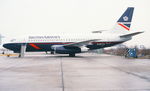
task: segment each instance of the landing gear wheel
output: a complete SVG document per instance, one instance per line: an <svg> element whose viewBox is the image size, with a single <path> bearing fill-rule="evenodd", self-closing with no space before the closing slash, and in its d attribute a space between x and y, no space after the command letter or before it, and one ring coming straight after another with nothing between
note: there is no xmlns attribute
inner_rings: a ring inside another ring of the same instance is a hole
<svg viewBox="0 0 150 91"><path fill-rule="evenodd" d="M51 51L51 54L55 54L55 52L53 51Z"/></svg>
<svg viewBox="0 0 150 91"><path fill-rule="evenodd" d="M71 53L70 55L69 53L69 57L75 57L75 53Z"/></svg>
<svg viewBox="0 0 150 91"><path fill-rule="evenodd" d="M21 54L19 54L18 56L20 59L21 55Z"/></svg>

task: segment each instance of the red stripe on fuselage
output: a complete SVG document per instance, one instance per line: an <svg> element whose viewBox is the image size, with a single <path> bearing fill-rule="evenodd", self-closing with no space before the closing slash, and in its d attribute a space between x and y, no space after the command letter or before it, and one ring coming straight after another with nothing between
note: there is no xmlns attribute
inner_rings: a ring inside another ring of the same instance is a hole
<svg viewBox="0 0 150 91"><path fill-rule="evenodd" d="M36 44L70 44L75 42L70 42L60 43L62 42L58 43L60 42L56 43L55 42L53 43L33 43Z"/></svg>
<svg viewBox="0 0 150 91"><path fill-rule="evenodd" d="M126 26L122 24L118 23L118 25L122 26L124 28L129 31L129 28Z"/></svg>
<svg viewBox="0 0 150 91"><path fill-rule="evenodd" d="M28 44L36 49L41 49L41 48L32 43Z"/></svg>

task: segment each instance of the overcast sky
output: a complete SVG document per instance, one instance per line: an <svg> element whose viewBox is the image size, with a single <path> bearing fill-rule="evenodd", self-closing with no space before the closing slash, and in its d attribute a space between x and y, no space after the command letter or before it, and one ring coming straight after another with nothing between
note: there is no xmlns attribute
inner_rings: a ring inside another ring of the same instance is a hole
<svg viewBox="0 0 150 91"><path fill-rule="evenodd" d="M135 7L135 10L131 27L132 32L133 31L145 31L145 33L135 36L131 41L124 43L131 46L136 45L145 45L146 47L150 47L150 21L150 0L0 0L0 33L6 37L12 37L23 35L33 35L38 34L40 35L45 34L60 33L67 33L67 32L71 33L75 32L78 33L78 32L82 33L94 31L99 30L107 30L112 28L117 20L126 9L128 7Z"/></svg>

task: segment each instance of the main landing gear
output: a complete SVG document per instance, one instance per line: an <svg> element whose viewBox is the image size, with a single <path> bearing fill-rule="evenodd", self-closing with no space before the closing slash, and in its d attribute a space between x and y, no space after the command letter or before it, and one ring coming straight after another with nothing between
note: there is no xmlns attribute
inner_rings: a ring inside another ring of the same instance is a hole
<svg viewBox="0 0 150 91"><path fill-rule="evenodd" d="M51 54L55 54L55 52L53 51L51 51Z"/></svg>
<svg viewBox="0 0 150 91"><path fill-rule="evenodd" d="M71 53L70 52L69 57L75 57L75 53Z"/></svg>

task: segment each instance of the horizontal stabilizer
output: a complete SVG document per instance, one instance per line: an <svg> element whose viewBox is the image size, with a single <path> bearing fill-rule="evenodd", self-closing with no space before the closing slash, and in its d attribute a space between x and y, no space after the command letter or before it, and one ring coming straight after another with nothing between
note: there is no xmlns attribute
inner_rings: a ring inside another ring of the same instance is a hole
<svg viewBox="0 0 150 91"><path fill-rule="evenodd" d="M92 31L92 33L101 33L106 31L108 30L100 30L96 31Z"/></svg>
<svg viewBox="0 0 150 91"><path fill-rule="evenodd" d="M142 33L144 32L137 32L133 33L122 35L119 37L131 37L138 34Z"/></svg>

